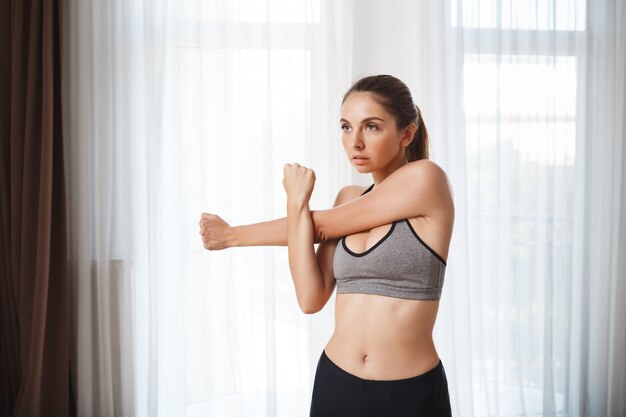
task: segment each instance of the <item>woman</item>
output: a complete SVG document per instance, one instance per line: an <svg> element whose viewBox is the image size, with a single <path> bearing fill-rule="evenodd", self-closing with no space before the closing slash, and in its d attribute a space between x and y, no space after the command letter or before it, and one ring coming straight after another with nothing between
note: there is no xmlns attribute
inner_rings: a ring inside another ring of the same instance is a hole
<svg viewBox="0 0 626 417"><path fill-rule="evenodd" d="M373 184L367 188L353 185L344 187L338 193L332 209L312 211L308 205L316 176L311 169L295 164L285 164L283 185L287 194L287 217L247 226L231 227L217 215L203 214L200 223L205 248L212 250L234 246L267 245L288 245L289 263L299 305L306 314L322 310L336 286L335 329L318 362L312 396L310 416L451 416L446 375L432 339L432 332L437 314L454 220L454 207L451 188L444 170L428 159L428 135L419 110L414 104L409 90L403 82L389 75L363 77L347 91L342 101L340 125L343 146L349 159L359 172L372 174ZM320 243L315 253L313 243Z"/></svg>

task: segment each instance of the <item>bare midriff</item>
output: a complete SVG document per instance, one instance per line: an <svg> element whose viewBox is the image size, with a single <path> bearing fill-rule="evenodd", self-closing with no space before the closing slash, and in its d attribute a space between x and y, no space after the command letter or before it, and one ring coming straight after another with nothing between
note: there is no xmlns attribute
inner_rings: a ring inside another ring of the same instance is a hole
<svg viewBox="0 0 626 417"><path fill-rule="evenodd" d="M439 358L432 339L432 332L436 318L439 304L439 300L411 300L368 294L351 293L347 294L336 294L335 315L335 330L324 350L331 361L344 370L363 379L376 380L393 380L409 378L423 374L437 366Z"/></svg>

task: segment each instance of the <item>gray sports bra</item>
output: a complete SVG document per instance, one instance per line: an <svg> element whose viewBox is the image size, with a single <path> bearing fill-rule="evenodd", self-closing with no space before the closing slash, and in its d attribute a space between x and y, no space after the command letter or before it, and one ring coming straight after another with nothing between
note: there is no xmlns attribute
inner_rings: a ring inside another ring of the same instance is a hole
<svg viewBox="0 0 626 417"><path fill-rule="evenodd" d="M446 262L419 237L407 219L393 221L389 230L377 243L366 251L361 253L355 253L346 246L345 236L341 238L334 253L333 268L338 294L349 293L366 293L413 300L440 299L444 278ZM373 188L373 184L361 196Z"/></svg>

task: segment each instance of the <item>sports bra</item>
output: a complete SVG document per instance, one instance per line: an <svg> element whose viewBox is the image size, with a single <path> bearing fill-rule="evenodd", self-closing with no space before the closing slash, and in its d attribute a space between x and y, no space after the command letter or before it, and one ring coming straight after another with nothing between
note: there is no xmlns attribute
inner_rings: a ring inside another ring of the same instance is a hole
<svg viewBox="0 0 626 417"><path fill-rule="evenodd" d="M438 254L421 239L407 219L393 221L389 230L376 244L364 252L356 254L346 246L345 236L341 237L336 247L333 259L333 268L338 294L351 293L360 293L373 294L413 300L440 300L443 285L446 263ZM362 195L370 191L375 184L372 184Z"/></svg>

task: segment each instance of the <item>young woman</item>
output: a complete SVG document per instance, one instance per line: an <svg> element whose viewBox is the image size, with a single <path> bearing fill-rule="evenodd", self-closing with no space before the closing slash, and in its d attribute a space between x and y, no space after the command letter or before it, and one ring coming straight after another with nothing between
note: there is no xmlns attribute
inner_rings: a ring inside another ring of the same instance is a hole
<svg viewBox="0 0 626 417"><path fill-rule="evenodd" d="M335 329L318 362L311 401L310 417L351 416L451 416L446 374L432 339L432 332L437 315L454 221L454 208L451 187L444 171L428 158L428 135L418 107L414 105L409 89L403 82L388 74L361 78L345 94L342 102L340 124L343 146L350 161L360 173L372 173L373 184L366 188L354 185L345 186L338 192L332 209L312 211L308 205L315 181L314 171L298 164L285 164L283 185L287 194L287 218L233 228L216 215L203 213L200 224L205 248L212 250L235 246L266 245L287 245L291 272L299 305L304 313L315 313L322 309L336 288ZM319 243L316 253L313 243Z"/></svg>

